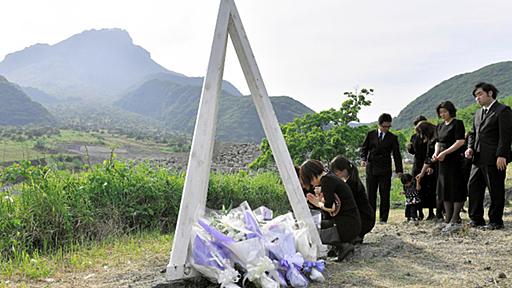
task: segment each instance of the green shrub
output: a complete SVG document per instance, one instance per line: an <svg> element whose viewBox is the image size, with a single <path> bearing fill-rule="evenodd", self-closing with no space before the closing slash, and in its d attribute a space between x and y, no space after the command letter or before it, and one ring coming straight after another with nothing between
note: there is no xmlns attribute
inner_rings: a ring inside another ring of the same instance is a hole
<svg viewBox="0 0 512 288"><path fill-rule="evenodd" d="M19 257L21 253L44 252L65 249L73 244L104 239L109 236L147 230L172 231L177 219L184 181L184 173L171 172L163 168L154 168L144 163L136 165L114 160L107 160L102 164L91 167L83 172L77 173L38 166L32 166L28 161L15 164L0 171L0 186L13 185L6 191L0 193L0 251L2 256L8 258ZM270 172L252 175L242 172L236 174L212 174L209 187L207 206L214 209L238 205L246 200L255 208L263 204L280 214L286 212L289 208L287 197L279 176Z"/></svg>

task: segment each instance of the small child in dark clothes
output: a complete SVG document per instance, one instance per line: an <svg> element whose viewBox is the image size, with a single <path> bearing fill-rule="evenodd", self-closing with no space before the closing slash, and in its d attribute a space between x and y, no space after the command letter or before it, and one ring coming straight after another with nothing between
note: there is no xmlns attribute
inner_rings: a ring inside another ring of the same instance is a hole
<svg viewBox="0 0 512 288"><path fill-rule="evenodd" d="M407 173L401 175L400 179L404 190L401 194L405 194L406 198L406 202L405 215L408 221L418 221L418 212L421 208L420 204L421 202L419 196L419 191L421 188L417 185L416 180L411 174Z"/></svg>

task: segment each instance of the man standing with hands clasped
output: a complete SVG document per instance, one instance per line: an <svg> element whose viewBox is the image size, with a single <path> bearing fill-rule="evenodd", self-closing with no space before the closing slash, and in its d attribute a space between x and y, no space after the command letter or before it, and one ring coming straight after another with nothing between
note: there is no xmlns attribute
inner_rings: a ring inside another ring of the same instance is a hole
<svg viewBox="0 0 512 288"><path fill-rule="evenodd" d="M390 204L390 196L392 172L392 166L391 155L393 156L396 172L399 176L403 173L402 160L399 146L398 137L389 131L391 125L392 119L391 115L384 113L378 117L378 129L368 132L361 149L361 165L366 168L366 185L370 204L374 211L376 211L376 206L377 190L379 190L380 200L380 223L386 223L388 219Z"/></svg>
<svg viewBox="0 0 512 288"><path fill-rule="evenodd" d="M473 128L468 139L468 148L465 152L466 158L473 159L470 177L468 185L470 226L474 227L485 226L483 202L486 186L489 190L491 202L488 214L490 223L485 227L492 230L504 228L502 217L505 203L504 190L507 163L510 162L510 149L512 138L512 112L510 107L495 101L499 91L492 84L484 83L478 83L473 91L474 98L481 108L476 111L473 121Z"/></svg>

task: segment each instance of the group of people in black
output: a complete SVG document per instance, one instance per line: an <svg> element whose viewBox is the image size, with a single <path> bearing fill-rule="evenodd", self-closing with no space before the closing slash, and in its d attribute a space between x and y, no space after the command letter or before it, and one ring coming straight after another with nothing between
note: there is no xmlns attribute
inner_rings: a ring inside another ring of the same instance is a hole
<svg viewBox="0 0 512 288"><path fill-rule="evenodd" d="M320 210L324 213L320 231L335 230L339 237L333 242L329 236L333 250L329 252L340 261L354 250L354 244L362 243L365 235L371 231L376 222L377 191L380 199L379 212L380 223L387 223L389 214L392 173L392 161L395 166L395 172L402 182L406 199L406 217L410 220L441 220L444 224L443 231L448 232L460 228L462 222L460 214L469 195L468 209L471 227L484 227L491 230L504 229L503 214L505 201L504 190L506 167L511 158L512 126L512 110L507 106L497 101L498 91L494 85L487 83L478 83L471 93L480 107L475 113L471 130L467 134L463 122L455 117L457 110L452 102L444 101L437 106L436 113L441 120L439 124L435 125L427 121L426 117L419 116L414 120L415 132L407 146L408 152L415 156L411 173L403 173L402 161L398 137L390 132L392 117L384 112L378 119L378 129L368 132L361 148L361 164L366 170L366 189L361 180L356 166L344 157L336 156L330 163L328 169L318 160L306 160L297 171L310 207ZM490 203L488 214L488 224L484 219L484 197L486 187L489 191ZM429 210L426 218L423 213L424 208Z"/></svg>

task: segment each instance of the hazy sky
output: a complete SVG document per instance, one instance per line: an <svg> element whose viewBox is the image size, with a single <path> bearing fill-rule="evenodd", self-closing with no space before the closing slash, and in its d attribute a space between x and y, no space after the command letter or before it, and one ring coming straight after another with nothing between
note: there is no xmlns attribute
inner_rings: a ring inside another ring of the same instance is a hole
<svg viewBox="0 0 512 288"><path fill-rule="evenodd" d="M440 0L419 1L403 0L398 1L292 0L235 0L269 94L291 96L317 111L341 105L343 91L366 87L375 88L372 107L362 110L361 121L374 121L380 112L388 112L395 116L408 103L441 81L460 73L469 72L495 62L512 60L512 1ZM54 44L84 30L116 27L127 30L135 42L150 52L154 60L168 69L191 76L204 76L206 69L220 0L193 0L109 1L105 0L71 1L54 1L18 0L3 2L0 20L0 60L7 54L37 43ZM248 88L230 43L224 78L237 86L243 94L248 94Z"/></svg>

